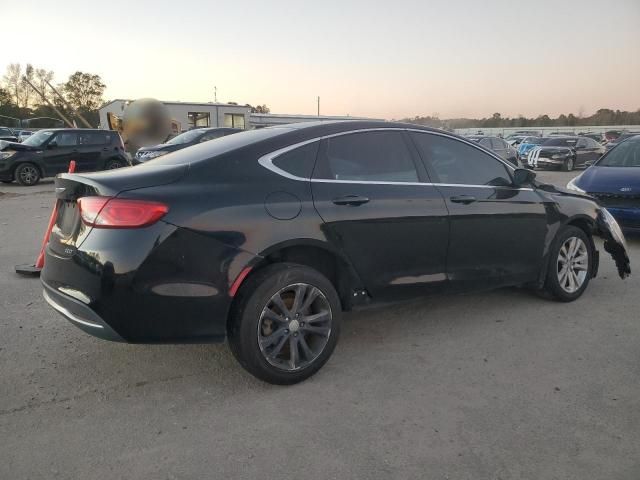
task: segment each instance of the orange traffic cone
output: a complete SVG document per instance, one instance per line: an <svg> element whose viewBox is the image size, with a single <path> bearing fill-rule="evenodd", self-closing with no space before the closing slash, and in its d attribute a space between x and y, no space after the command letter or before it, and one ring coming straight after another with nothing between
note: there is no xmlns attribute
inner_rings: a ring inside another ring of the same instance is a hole
<svg viewBox="0 0 640 480"><path fill-rule="evenodd" d="M19 265L15 266L15 271L20 274L30 276L39 276L44 264L45 250L49 240L52 229L57 217L58 209L57 207L58 203L55 199L54 205L45 234L44 235L40 251L38 256L34 265ZM72 160L69 165L68 173L74 173L76 165L76 162Z"/></svg>

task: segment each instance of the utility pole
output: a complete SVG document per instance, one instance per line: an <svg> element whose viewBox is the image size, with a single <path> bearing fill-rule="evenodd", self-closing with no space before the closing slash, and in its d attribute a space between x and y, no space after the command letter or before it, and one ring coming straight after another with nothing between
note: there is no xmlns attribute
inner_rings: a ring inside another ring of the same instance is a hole
<svg viewBox="0 0 640 480"><path fill-rule="evenodd" d="M58 115L70 128L75 128L72 122L66 117L47 99L45 95L32 84L24 75L23 80L30 85L33 90L40 95L44 102L46 102Z"/></svg>
<svg viewBox="0 0 640 480"><path fill-rule="evenodd" d="M52 90L72 112L76 115L77 115L87 128L93 128L86 119L69 104L66 100L49 82L50 81L46 81L47 84Z"/></svg>
<svg viewBox="0 0 640 480"><path fill-rule="evenodd" d="M320 96L318 96L317 99L317 115L319 118L320 114Z"/></svg>
<svg viewBox="0 0 640 480"><path fill-rule="evenodd" d="M217 86L214 86L214 102L217 103Z"/></svg>

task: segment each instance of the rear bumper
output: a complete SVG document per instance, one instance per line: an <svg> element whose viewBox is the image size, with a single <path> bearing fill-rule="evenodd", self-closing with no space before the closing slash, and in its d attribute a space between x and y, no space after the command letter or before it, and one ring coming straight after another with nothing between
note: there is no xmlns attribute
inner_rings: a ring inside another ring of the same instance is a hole
<svg viewBox="0 0 640 480"><path fill-rule="evenodd" d="M145 229L92 231L73 254L67 257L53 251L50 244L46 249L45 264L41 277L47 302L66 318L87 333L104 339L137 343L201 343L222 342L226 339L227 318L232 299L228 289L239 273L254 257L236 248L228 246L206 236L161 222Z"/></svg>
<svg viewBox="0 0 640 480"><path fill-rule="evenodd" d="M111 341L124 342L125 340L118 334L99 316L86 305L70 296L60 292L43 282L43 295L48 304L55 310L77 327L85 332L102 339Z"/></svg>

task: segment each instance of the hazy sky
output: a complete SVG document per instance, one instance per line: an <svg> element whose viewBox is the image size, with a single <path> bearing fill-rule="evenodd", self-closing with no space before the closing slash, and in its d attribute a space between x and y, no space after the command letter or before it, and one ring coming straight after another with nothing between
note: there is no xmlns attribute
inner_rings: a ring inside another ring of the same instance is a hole
<svg viewBox="0 0 640 480"><path fill-rule="evenodd" d="M441 118L490 116L495 111L505 116L592 112L599 108L640 109L640 0L457 0L397 0L391 1L325 0L159 1L133 0L36 2L1 0L3 46L0 55L0 72L10 63L29 63L55 71L58 82L77 70L100 74L107 86L106 99L152 97L163 100L212 101L214 84L218 90L218 100L268 105L273 113L315 113L317 95L321 96L321 113L391 118L438 113Z"/></svg>

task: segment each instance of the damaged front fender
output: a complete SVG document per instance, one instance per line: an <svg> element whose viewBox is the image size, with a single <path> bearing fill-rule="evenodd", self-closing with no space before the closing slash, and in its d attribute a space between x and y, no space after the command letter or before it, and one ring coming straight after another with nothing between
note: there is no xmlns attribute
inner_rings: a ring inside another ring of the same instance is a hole
<svg viewBox="0 0 640 480"><path fill-rule="evenodd" d="M619 276L623 279L630 275L631 271L629 257L627 251L627 244L623 233L615 218L604 208L598 209L597 228L596 234L604 239L604 248L611 256L614 260L618 270Z"/></svg>

